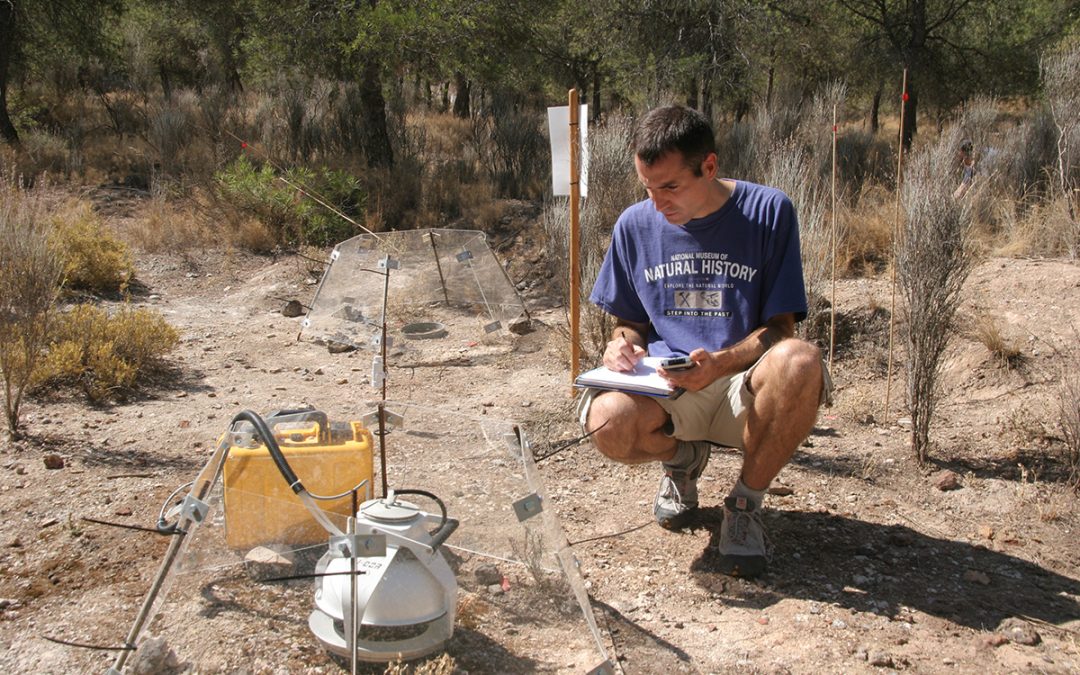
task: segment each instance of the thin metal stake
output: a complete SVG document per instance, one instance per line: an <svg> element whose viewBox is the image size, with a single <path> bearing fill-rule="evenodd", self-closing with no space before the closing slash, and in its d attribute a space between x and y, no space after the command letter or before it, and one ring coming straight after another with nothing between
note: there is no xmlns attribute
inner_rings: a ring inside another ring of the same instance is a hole
<svg viewBox="0 0 1080 675"><path fill-rule="evenodd" d="M426 236L428 237L432 248L440 280L441 286L445 301L449 308L450 305L447 288L440 261L438 252L435 241L435 234L432 232L428 232Z"/></svg>

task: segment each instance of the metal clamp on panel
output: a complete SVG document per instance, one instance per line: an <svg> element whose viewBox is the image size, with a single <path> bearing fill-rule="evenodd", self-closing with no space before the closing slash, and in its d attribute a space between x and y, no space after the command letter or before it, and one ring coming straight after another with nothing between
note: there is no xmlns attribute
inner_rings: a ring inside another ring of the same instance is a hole
<svg viewBox="0 0 1080 675"><path fill-rule="evenodd" d="M519 521L522 522L540 513L543 509L542 500L537 494L533 493L513 503L513 507Z"/></svg>
<svg viewBox="0 0 1080 675"><path fill-rule="evenodd" d="M386 428L391 428L401 426L405 423L403 415L384 409L383 410L383 423ZM362 416L361 421L365 427L371 429L379 427L380 418L378 409Z"/></svg>
<svg viewBox="0 0 1080 675"><path fill-rule="evenodd" d="M378 261L378 269L399 269L399 263L397 260L391 259L388 255Z"/></svg>
<svg viewBox="0 0 1080 675"><path fill-rule="evenodd" d="M180 516L194 522L199 523L203 522L209 511L209 505L205 502L191 495L187 495L180 506Z"/></svg>
<svg viewBox="0 0 1080 675"><path fill-rule="evenodd" d="M386 555L386 536L382 534L349 534L331 537L331 548L340 551L345 558L354 557L362 558L367 557L381 557Z"/></svg>
<svg viewBox="0 0 1080 675"><path fill-rule="evenodd" d="M467 264L467 262L473 259L473 253L469 250L466 249L456 255L456 258L459 262Z"/></svg>

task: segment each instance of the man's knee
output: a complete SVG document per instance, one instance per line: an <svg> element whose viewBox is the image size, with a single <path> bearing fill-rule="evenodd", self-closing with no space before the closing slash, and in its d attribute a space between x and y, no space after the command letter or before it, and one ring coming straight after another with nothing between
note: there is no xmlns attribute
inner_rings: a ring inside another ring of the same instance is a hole
<svg viewBox="0 0 1080 675"><path fill-rule="evenodd" d="M821 350L814 344L798 339L787 339L779 343L770 350L763 368L755 370L755 376L760 373L763 377L760 383L755 380L753 384L755 391L772 384L787 390L803 391L808 390L816 385L821 389L824 375Z"/></svg>
<svg viewBox="0 0 1080 675"><path fill-rule="evenodd" d="M623 406L619 400L620 394L616 392L605 392L594 397L589 408L586 426L586 431L591 434L591 439L596 447L606 456L618 455L620 448L626 441L624 423L620 418L624 416Z"/></svg>

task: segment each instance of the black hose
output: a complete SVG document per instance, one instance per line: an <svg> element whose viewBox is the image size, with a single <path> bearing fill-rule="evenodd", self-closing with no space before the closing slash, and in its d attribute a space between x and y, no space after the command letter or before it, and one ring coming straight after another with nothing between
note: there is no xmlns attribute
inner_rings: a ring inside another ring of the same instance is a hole
<svg viewBox="0 0 1080 675"><path fill-rule="evenodd" d="M400 489L394 491L395 496L400 495L417 495L426 497L436 503L440 509L441 515L440 521L437 527L429 533L432 538L431 546L433 550L438 548L459 526L459 521L448 517L448 512L442 500L434 494L428 491L419 489Z"/></svg>
<svg viewBox="0 0 1080 675"><path fill-rule="evenodd" d="M248 410L243 410L232 419L232 424L242 420L250 423L267 448L276 466L294 493L298 494L305 491L301 482L291 468L282 452L272 432L261 417L255 412Z"/></svg>

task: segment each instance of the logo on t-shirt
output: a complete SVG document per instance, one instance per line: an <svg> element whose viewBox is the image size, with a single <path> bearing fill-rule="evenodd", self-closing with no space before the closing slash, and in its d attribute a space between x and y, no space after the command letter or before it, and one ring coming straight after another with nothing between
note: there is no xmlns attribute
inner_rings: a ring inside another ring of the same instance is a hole
<svg viewBox="0 0 1080 675"><path fill-rule="evenodd" d="M701 251L671 255L670 261L644 269L646 281L651 283L662 282L665 292L664 315L670 317L731 317L733 312L724 309L724 292L731 292L736 281L750 282L758 271L750 266L733 262L723 253Z"/></svg>

